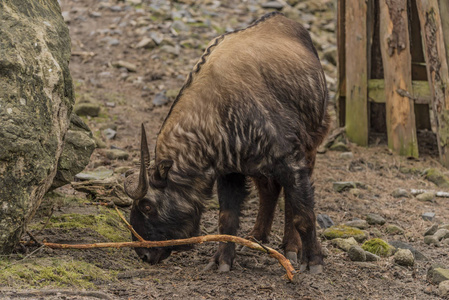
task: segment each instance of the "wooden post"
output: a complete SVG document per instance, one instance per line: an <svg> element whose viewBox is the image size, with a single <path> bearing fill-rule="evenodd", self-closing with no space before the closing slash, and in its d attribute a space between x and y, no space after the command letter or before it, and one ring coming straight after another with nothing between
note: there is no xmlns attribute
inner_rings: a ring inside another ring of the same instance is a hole
<svg viewBox="0 0 449 300"><path fill-rule="evenodd" d="M345 59L345 0L339 0L337 3L337 37L338 59L338 83L337 106L337 113L339 125L341 127L345 126L345 112L346 108L345 103L346 88Z"/></svg>
<svg viewBox="0 0 449 300"><path fill-rule="evenodd" d="M359 145L364 146L368 146L368 130L369 126L368 119L368 104L367 85L368 81L367 46L367 3L363 0L345 0L346 12L345 17L346 27L345 31L346 57L346 66L345 70L346 80L346 132L349 140Z"/></svg>
<svg viewBox="0 0 449 300"><path fill-rule="evenodd" d="M418 147L415 120L412 85L411 58L410 45L408 27L407 4L407 0L380 0L380 39L382 59L384 68L384 74L386 105L386 113L388 144L389 148L398 154L411 157L418 157Z"/></svg>
<svg viewBox="0 0 449 300"><path fill-rule="evenodd" d="M437 139L441 162L445 167L449 167L449 79L447 50L445 44L439 10L438 0L418 0L417 5L423 39L425 58L429 83L432 94L432 105L437 127ZM447 9L447 4L444 8Z"/></svg>

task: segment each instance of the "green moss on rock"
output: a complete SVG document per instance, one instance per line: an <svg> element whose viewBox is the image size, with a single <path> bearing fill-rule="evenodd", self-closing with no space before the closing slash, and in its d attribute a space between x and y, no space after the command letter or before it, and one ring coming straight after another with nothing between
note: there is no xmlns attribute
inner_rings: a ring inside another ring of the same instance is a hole
<svg viewBox="0 0 449 300"><path fill-rule="evenodd" d="M365 233L361 230L356 228L344 225L337 225L326 229L323 233L323 236L327 239L344 238L348 238L353 237L356 241L360 242L365 241L366 237Z"/></svg>
<svg viewBox="0 0 449 300"><path fill-rule="evenodd" d="M6 286L14 288L59 287L73 287L89 289L95 288L94 282L100 281L112 281L116 279L116 271L106 271L86 262L77 260L70 260L51 258L37 258L25 261L11 262L4 259L0 261L0 286Z"/></svg>
<svg viewBox="0 0 449 300"><path fill-rule="evenodd" d="M395 248L383 240L379 238L374 238L365 242L362 246L364 250L369 252L383 257L387 257L392 255Z"/></svg>
<svg viewBox="0 0 449 300"><path fill-rule="evenodd" d="M438 170L433 168L429 168L431 169L426 170L425 175L426 179L432 182L438 186L439 187L445 188L449 188L449 178L442 173Z"/></svg>

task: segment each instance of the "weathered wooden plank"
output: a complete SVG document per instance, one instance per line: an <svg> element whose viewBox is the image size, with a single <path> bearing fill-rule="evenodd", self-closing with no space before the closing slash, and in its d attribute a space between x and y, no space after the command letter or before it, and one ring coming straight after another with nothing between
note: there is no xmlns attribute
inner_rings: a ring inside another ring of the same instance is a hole
<svg viewBox="0 0 449 300"><path fill-rule="evenodd" d="M449 167L449 79L447 50L445 46L439 9L438 0L419 0L417 5L423 39L425 58L426 56L427 73L432 95L432 104L437 130L437 139L441 162L444 166Z"/></svg>
<svg viewBox="0 0 449 300"><path fill-rule="evenodd" d="M415 103L420 104L431 104L431 94L428 81L412 81L412 93L410 93ZM368 88L369 102L384 103L386 102L385 85L384 79L370 79L368 82Z"/></svg>
<svg viewBox="0 0 449 300"><path fill-rule="evenodd" d="M345 33L345 39L346 57L352 59L346 59L345 65L346 83L346 132L349 140L359 145L368 146L368 113L367 76L368 72L367 57L367 5L366 1L354 0L345 0L345 20L346 24Z"/></svg>
<svg viewBox="0 0 449 300"><path fill-rule="evenodd" d="M345 113L346 107L345 103L346 87L345 60L345 0L341 0L337 2L337 40L338 62L337 61L338 75L337 103L337 113L339 125L341 127L345 126Z"/></svg>
<svg viewBox="0 0 449 300"><path fill-rule="evenodd" d="M443 31L445 47L446 51L446 59L449 63L449 1L447 0L439 0L439 6L440 16L445 16L441 18L441 22Z"/></svg>
<svg viewBox="0 0 449 300"><path fill-rule="evenodd" d="M408 27L407 0L380 0L380 38L382 59L384 68L384 79L386 103L386 115L388 144L389 148L398 154L411 157L418 157L418 146L416 130L414 107L412 96L411 56Z"/></svg>

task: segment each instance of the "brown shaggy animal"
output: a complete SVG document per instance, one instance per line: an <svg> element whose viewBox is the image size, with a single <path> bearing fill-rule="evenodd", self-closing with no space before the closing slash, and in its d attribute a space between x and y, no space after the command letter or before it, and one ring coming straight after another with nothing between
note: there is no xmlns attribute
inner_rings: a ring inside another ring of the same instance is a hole
<svg viewBox="0 0 449 300"><path fill-rule="evenodd" d="M270 232L277 200L282 187L285 194L285 229L283 245L287 257L294 262L300 254L303 269L308 268L314 273L321 272L323 263L321 247L316 237L314 206L314 191L310 179L314 166L317 148L328 131L329 119L327 112L328 95L324 74L310 36L304 27L278 13L271 13L264 16L245 29L223 35L213 40L187 79L162 126L156 142L154 165L149 165L150 158L144 129L142 128L141 157L141 168L139 176L129 176L125 184L126 191L134 201L130 221L137 232L146 240L165 240L191 237L199 234L199 226L205 200L211 197L213 185L216 181L220 207L219 230L221 234L235 235L239 226L240 207L248 192L247 177L252 178L259 192L260 200L259 212L251 235L265 243ZM213 260L222 272L230 270L235 256L235 245L231 243L221 243ZM142 259L152 263L156 263L169 256L173 248L137 248L137 253Z"/></svg>

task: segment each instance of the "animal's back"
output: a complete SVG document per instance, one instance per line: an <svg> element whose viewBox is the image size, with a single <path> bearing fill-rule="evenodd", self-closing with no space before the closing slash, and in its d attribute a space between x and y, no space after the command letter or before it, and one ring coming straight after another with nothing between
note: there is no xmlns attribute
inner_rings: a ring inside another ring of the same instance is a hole
<svg viewBox="0 0 449 300"><path fill-rule="evenodd" d="M238 149L233 152L246 152L248 156L255 155L258 149L271 144L275 152L291 151L293 147L300 145L306 149L316 148L326 132L327 126L326 108L327 104L327 91L323 71L308 32L299 24L279 14L275 14L260 21L253 26L235 33L228 34L211 43L209 55L204 55L195 68L200 70L192 74L192 79L172 109L172 115L167 118L168 123L174 122L191 123L199 130L216 139L217 132L225 132L227 140L224 144L237 144ZM249 145L254 145L256 140L264 139L264 143L249 151Z"/></svg>

